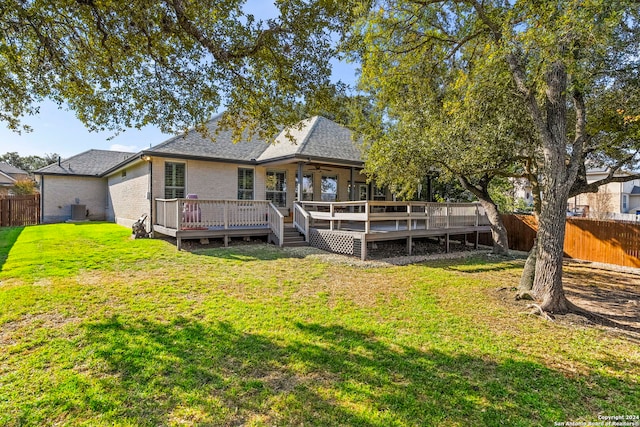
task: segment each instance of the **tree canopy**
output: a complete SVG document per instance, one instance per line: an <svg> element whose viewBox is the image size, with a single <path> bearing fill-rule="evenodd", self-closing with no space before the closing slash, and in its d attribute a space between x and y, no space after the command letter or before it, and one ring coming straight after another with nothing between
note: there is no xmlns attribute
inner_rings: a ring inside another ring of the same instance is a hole
<svg viewBox="0 0 640 427"><path fill-rule="evenodd" d="M295 123L300 117L302 104L305 114L326 106L340 91L340 86L330 83L330 59L335 53L332 36L350 22L350 10L331 0L291 0L275 2L280 15L272 19L259 19L245 10L245 0L170 0L143 2L129 2L82 0L47 0L17 1L11 0L0 5L0 119L16 130L21 129L21 116L37 112L37 103L46 97L67 105L90 130L117 130L153 124L166 133L204 123L219 107L225 110L225 124L240 133L243 129L272 135L281 123Z"/></svg>

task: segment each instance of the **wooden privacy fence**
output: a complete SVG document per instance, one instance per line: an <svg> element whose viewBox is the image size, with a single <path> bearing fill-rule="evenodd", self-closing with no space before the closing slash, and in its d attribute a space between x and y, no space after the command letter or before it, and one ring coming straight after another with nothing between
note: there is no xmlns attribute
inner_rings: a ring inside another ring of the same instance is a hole
<svg viewBox="0 0 640 427"><path fill-rule="evenodd" d="M564 246L564 253L566 257L595 262L599 262L630 267L640 267L640 224L616 221L606 221L583 218L567 218ZM524 251L529 251L533 245L538 225L535 217L523 215L502 215L503 220L508 232L510 249Z"/></svg>
<svg viewBox="0 0 640 427"><path fill-rule="evenodd" d="M0 226L4 227L11 226L15 226L34 225L39 223L40 217L40 194L35 195L13 196L4 196L0 197Z"/></svg>

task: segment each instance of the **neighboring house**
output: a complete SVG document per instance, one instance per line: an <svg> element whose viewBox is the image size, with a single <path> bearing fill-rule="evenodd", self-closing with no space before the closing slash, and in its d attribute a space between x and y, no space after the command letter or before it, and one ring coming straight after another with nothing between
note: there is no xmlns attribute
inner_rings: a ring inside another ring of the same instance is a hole
<svg viewBox="0 0 640 427"><path fill-rule="evenodd" d="M215 141L194 130L136 154L96 150L92 150L35 171L42 193L42 222L60 222L71 219L73 211L84 205L87 219L112 221L129 227L143 214L150 214L153 220L155 199L183 198L193 195L200 199L227 200L270 200L286 217L291 215L294 201L299 199L298 192L302 188L302 199L320 201L387 200L387 192L366 183L360 151L349 130L328 119L316 116L289 130L293 143L284 131L270 144L256 137L233 144L231 131L216 131L218 116L206 124Z"/></svg>
<svg viewBox="0 0 640 427"><path fill-rule="evenodd" d="M4 194L9 193L10 189L14 186L17 181L23 180L28 178L28 172L25 171L13 166L6 163L0 162L0 194Z"/></svg>
<svg viewBox="0 0 640 427"><path fill-rule="evenodd" d="M637 179L624 182L619 182L611 183L600 186L598 193L583 193L567 201L570 209L588 206L590 215L596 215L599 213L622 214L635 214L640 212L640 180ZM608 176L609 170L604 168L592 168L587 171L587 182L591 183L595 181L603 179ZM620 171L615 174L616 177L622 177L632 175L629 171Z"/></svg>
<svg viewBox="0 0 640 427"><path fill-rule="evenodd" d="M568 211L574 215L582 215L597 216L601 215L616 218L618 214L630 214L637 215L640 211L640 179L623 182L616 182L602 185L597 193L583 193L568 200ZM514 180L516 200L522 200L529 205L533 205L533 195L531 186L526 179ZM609 170L604 168L592 168L587 170L587 182L591 183L608 177ZM631 176L631 172L619 171L614 175L618 177Z"/></svg>

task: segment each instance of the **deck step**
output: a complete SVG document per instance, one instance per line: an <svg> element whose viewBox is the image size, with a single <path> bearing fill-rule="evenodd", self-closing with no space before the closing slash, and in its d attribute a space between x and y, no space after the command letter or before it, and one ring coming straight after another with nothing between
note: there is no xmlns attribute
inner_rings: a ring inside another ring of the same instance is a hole
<svg viewBox="0 0 640 427"><path fill-rule="evenodd" d="M283 231L284 236L283 245L285 247L295 247L308 246L308 244L305 240L303 235L299 233L297 229L292 226L288 226L285 223L285 228Z"/></svg>

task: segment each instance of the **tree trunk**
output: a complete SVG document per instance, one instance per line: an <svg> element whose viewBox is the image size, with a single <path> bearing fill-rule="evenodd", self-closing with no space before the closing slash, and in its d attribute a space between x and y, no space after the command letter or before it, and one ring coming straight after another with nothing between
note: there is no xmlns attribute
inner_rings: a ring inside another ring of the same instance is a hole
<svg viewBox="0 0 640 427"><path fill-rule="evenodd" d="M473 185L465 176L459 175L458 179L462 186L476 196L487 215L490 225L492 234L493 246L492 253L499 255L508 255L509 251L508 239L508 235L497 206L489 194L488 190L488 186L491 179L486 175L477 185Z"/></svg>
<svg viewBox="0 0 640 427"><path fill-rule="evenodd" d="M544 311L561 314L568 313L570 305L565 296L562 281L562 266L564 251L564 243L568 189L566 185L554 185L558 180L551 179L548 187L543 190L542 202L543 206L539 219L539 226L537 235L538 245L538 255L536 263L533 287L533 293L541 302L540 306Z"/></svg>
<svg viewBox="0 0 640 427"><path fill-rule="evenodd" d="M493 244L493 248L492 253L499 255L508 255L509 251L508 236L507 231L497 207L493 201L484 200L479 197L479 202L484 209L490 222Z"/></svg>
<svg viewBox="0 0 640 427"><path fill-rule="evenodd" d="M537 239L534 239L534 243L529 253L526 261L524 267L521 277L516 298L517 299L533 299L531 292L533 288L533 284L535 276L535 271L537 256Z"/></svg>

